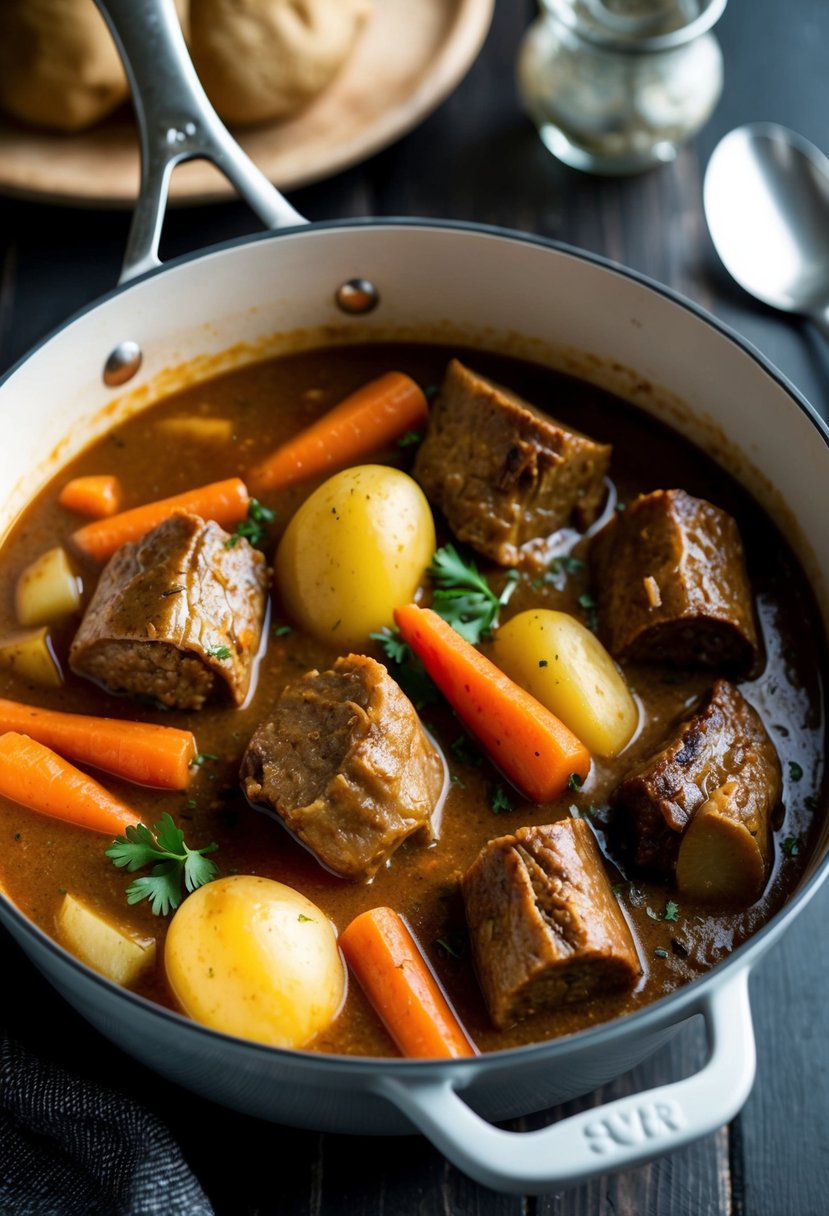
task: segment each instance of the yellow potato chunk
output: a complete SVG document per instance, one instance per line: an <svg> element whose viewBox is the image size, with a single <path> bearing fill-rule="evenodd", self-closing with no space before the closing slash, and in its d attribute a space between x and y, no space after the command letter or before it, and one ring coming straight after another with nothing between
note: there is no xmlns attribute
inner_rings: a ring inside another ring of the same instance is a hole
<svg viewBox="0 0 829 1216"><path fill-rule="evenodd" d="M0 667L11 668L24 679L48 687L57 687L61 685L63 677L50 645L48 629L44 627L37 630L16 633L0 640Z"/></svg>
<svg viewBox="0 0 829 1216"><path fill-rule="evenodd" d="M411 477L399 470L374 464L351 467L327 479L302 505L292 518L280 543L275 562L278 589L289 616L318 639L339 646L341 654L364 647L371 632L393 624L393 610L412 600L435 551L435 531L430 507L421 489Z"/></svg>
<svg viewBox="0 0 829 1216"><path fill-rule="evenodd" d="M570 614L553 610L535 609L520 613L498 629L493 646L493 659L504 672L551 711L596 755L611 757L619 753L631 739L638 725L638 710L622 676L609 654L591 631Z"/></svg>
<svg viewBox="0 0 829 1216"><path fill-rule="evenodd" d="M331 1023L341 1007L345 990L345 971L331 923L318 907L296 890L270 879L248 875L235 875L205 884L186 898L172 918L163 955L169 984L183 1011L195 1020L222 1032L280 1047L301 1047Z"/></svg>
<svg viewBox="0 0 829 1216"><path fill-rule="evenodd" d="M699 808L683 836L677 860L676 881L681 894L700 901L726 902L746 906L757 900L765 887L771 863L771 838L767 821L747 823L732 805L737 783L730 781Z"/></svg>
<svg viewBox="0 0 829 1216"><path fill-rule="evenodd" d="M166 438L170 438L209 444L231 443L233 436L233 423L231 419L191 415L158 419L154 428Z"/></svg>
<svg viewBox="0 0 829 1216"><path fill-rule="evenodd" d="M154 965L156 954L156 940L151 937L138 936L122 926L115 924L75 896L67 893L57 913L57 926L62 942L82 961L119 985L128 986L134 983L142 973Z"/></svg>
<svg viewBox="0 0 829 1216"><path fill-rule="evenodd" d="M22 572L17 581L15 592L16 615L20 624L24 626L34 626L49 623L79 610L81 601L81 581L72 568L65 550L61 547L56 547L42 554Z"/></svg>

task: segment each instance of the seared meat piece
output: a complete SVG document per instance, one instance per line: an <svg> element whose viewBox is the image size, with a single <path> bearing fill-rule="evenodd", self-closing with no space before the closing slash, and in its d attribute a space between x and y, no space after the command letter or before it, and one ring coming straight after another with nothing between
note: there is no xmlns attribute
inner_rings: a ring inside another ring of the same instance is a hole
<svg viewBox="0 0 829 1216"><path fill-rule="evenodd" d="M596 519L605 494L604 480L612 450L547 416L510 391L473 372L453 358L431 411L428 430L412 470L432 503L441 508L455 537L502 565L516 565L520 546L530 539L547 536L572 521L584 528Z"/></svg>
<svg viewBox="0 0 829 1216"><path fill-rule="evenodd" d="M601 635L612 655L621 659L746 670L757 663L759 647L742 545L735 521L726 512L681 490L660 490L638 497L608 523L591 543L590 556Z"/></svg>
<svg viewBox="0 0 829 1216"><path fill-rule="evenodd" d="M105 567L69 652L71 669L115 691L148 696L170 707L200 709L218 682L226 684L234 703L241 704L247 695L264 619L267 572L263 555L242 539L228 547L229 535L218 525L186 512L177 512L138 541L121 546Z"/></svg>
<svg viewBox="0 0 829 1216"><path fill-rule="evenodd" d="M696 833L689 843L719 837L725 850L729 839L744 858L737 870L751 869L753 878L735 879L733 898L740 899L745 888L760 893L768 875L771 855L771 815L780 798L782 779L778 755L758 713L729 681L718 679L695 714L680 725L673 740L637 772L628 776L613 792L610 804L623 809L635 836L634 857L637 864L665 876L672 876L685 831ZM698 855L692 848L682 867L686 877L679 884L689 894L703 896L706 883L712 896L723 897L724 880L699 872ZM709 826L696 827L699 818ZM705 845L706 856L714 856Z"/></svg>
<svg viewBox="0 0 829 1216"><path fill-rule="evenodd" d="M501 1030L525 1016L633 985L642 973L634 942L604 871L602 859L591 830L584 820L566 819L550 825L520 828L514 835L490 840L462 879L462 889L478 978L494 1025Z"/></svg>
<svg viewBox="0 0 829 1216"><path fill-rule="evenodd" d="M240 776L245 793L252 802L271 807L295 836L313 852L324 866L342 877L368 881L408 836L418 833L425 842L433 838L432 816L442 798L446 779L444 760L429 740L412 705L381 664L367 656L351 655L337 659L331 671L312 671L283 690L271 717L257 728L243 757Z"/></svg>

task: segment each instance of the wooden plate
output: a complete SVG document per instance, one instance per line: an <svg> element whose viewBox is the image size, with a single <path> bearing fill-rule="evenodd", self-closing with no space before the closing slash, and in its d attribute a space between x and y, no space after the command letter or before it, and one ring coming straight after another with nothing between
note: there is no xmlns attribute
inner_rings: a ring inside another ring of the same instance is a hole
<svg viewBox="0 0 829 1216"><path fill-rule="evenodd" d="M312 183L356 163L383 148L420 122L452 91L474 61L490 25L495 0L374 0L374 11L343 71L315 102L295 118L281 123L233 131L243 148L278 187L289 189ZM83 134L65 135L42 132L0 117L0 193L46 202L112 208L131 207L138 192L139 166L137 134L130 113L125 109ZM194 161L178 167L172 177L170 195L172 203L191 204L224 201L235 194L225 178L208 162Z"/></svg>

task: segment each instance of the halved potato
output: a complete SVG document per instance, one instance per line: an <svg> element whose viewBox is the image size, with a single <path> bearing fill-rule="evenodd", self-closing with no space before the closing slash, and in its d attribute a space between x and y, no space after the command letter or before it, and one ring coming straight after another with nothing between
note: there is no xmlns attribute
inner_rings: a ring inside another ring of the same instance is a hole
<svg viewBox="0 0 829 1216"><path fill-rule="evenodd" d="M42 554L22 572L17 581L15 593L16 614L20 625L31 626L46 624L79 610L81 601L81 581L72 568L68 557L63 547L56 547Z"/></svg>
<svg viewBox="0 0 829 1216"><path fill-rule="evenodd" d="M497 630L491 655L498 667L564 722L592 753L602 756L615 756L628 744L638 725L638 710L621 673L608 653L593 633L572 615L557 610L535 609L520 613Z"/></svg>
<svg viewBox="0 0 829 1216"><path fill-rule="evenodd" d="M63 681L62 673L51 648L48 629L44 627L37 630L18 632L0 640L0 666L10 668L25 679L49 687L59 687Z"/></svg>
<svg viewBox="0 0 829 1216"><path fill-rule="evenodd" d="M145 970L154 965L156 954L156 938L138 936L122 926L116 925L75 896L67 892L57 914L57 926L63 942L78 958L118 984L127 986L135 982Z"/></svg>

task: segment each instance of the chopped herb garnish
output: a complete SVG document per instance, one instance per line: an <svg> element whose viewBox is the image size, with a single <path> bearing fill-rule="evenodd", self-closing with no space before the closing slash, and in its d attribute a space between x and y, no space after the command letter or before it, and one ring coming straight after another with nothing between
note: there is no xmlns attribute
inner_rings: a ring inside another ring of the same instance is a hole
<svg viewBox="0 0 829 1216"><path fill-rule="evenodd" d="M279 638L285 637L289 635L293 632L292 626L285 624L274 627L273 632L274 637Z"/></svg>
<svg viewBox="0 0 829 1216"><path fill-rule="evenodd" d="M623 884L619 883L614 883L611 887L612 892L618 899L622 893L623 889Z"/></svg>
<svg viewBox="0 0 829 1216"><path fill-rule="evenodd" d="M118 836L105 853L119 868L124 868L130 873L152 865L151 874L137 878L127 887L127 901L131 906L147 898L155 915L166 915L182 902L182 881L187 894L218 876L218 866L205 855L217 850L215 842L195 851L185 844L183 833L166 811L152 831L144 824L127 827L124 836Z"/></svg>
<svg viewBox="0 0 829 1216"><path fill-rule="evenodd" d="M467 787L460 777L456 774L451 774L451 779L452 783L456 784L459 788L464 789Z"/></svg>
<svg viewBox="0 0 829 1216"><path fill-rule="evenodd" d="M229 659L232 653L230 648L225 645L213 647L208 649L207 653L209 657L222 661Z"/></svg>
<svg viewBox="0 0 829 1216"><path fill-rule="evenodd" d="M457 932L453 932L436 939L434 943L435 947L443 954L457 960L461 960L465 954L466 943L463 935Z"/></svg>
<svg viewBox="0 0 829 1216"><path fill-rule="evenodd" d="M418 711L429 705L438 703L440 698L437 688L427 673L421 661L400 637L399 630L396 627L368 634L370 638L379 643L387 659L395 665L394 675L404 692Z"/></svg>
<svg viewBox="0 0 829 1216"><path fill-rule="evenodd" d="M432 608L470 643L476 644L483 638L489 636L497 622L498 612L515 585L509 581L500 597L495 594L472 560L465 561L450 543L436 551L427 572L434 586Z"/></svg>
<svg viewBox="0 0 829 1216"><path fill-rule="evenodd" d="M269 526L276 518L276 512L265 506L256 499L251 497L248 507L247 518L237 525L232 535L225 544L225 548L234 548L240 538L245 538L254 547L260 547L267 539Z"/></svg>
<svg viewBox="0 0 829 1216"><path fill-rule="evenodd" d="M679 906L674 900L667 900L665 906L663 917L664 920L674 922L678 920L679 910Z"/></svg>
<svg viewBox="0 0 829 1216"><path fill-rule="evenodd" d="M297 919L299 923L312 922L314 919L302 913L299 913Z"/></svg>
<svg viewBox="0 0 829 1216"><path fill-rule="evenodd" d="M479 765L482 761L481 755L470 738L463 734L456 737L454 741L450 744L450 749L453 755L458 762L468 765Z"/></svg>
<svg viewBox="0 0 829 1216"><path fill-rule="evenodd" d="M804 798L804 804L808 810L815 811L818 806L818 797L811 795Z"/></svg>
<svg viewBox="0 0 829 1216"><path fill-rule="evenodd" d="M397 440L397 446L404 448L417 445L422 442L423 436L421 432L414 430L408 430L402 437Z"/></svg>
<svg viewBox="0 0 829 1216"><path fill-rule="evenodd" d="M784 853L788 857L793 858L799 855L801 847L800 838L789 836L783 840L781 847Z"/></svg>
<svg viewBox="0 0 829 1216"><path fill-rule="evenodd" d="M185 805L188 810L194 810L197 806L197 801L194 799L188 799L185 804Z"/></svg>
<svg viewBox="0 0 829 1216"><path fill-rule="evenodd" d="M544 668L548 666L548 660L544 659L540 659L538 663L539 668Z"/></svg>
<svg viewBox="0 0 829 1216"><path fill-rule="evenodd" d="M577 773L574 772L569 775L567 783L567 788L574 791L580 790L583 785L583 778Z"/></svg>
<svg viewBox="0 0 829 1216"><path fill-rule="evenodd" d="M208 761L218 761L220 758L218 754L206 753L199 753L190 763L190 767L201 767Z"/></svg>
<svg viewBox="0 0 829 1216"><path fill-rule="evenodd" d="M614 509L618 512L622 512L626 510L626 503L622 502L617 502Z"/></svg>
<svg viewBox="0 0 829 1216"><path fill-rule="evenodd" d="M788 761L789 776L791 781L796 782L801 780L803 776L803 770L800 764L793 761Z"/></svg>
<svg viewBox="0 0 829 1216"><path fill-rule="evenodd" d="M668 951L662 947L658 947L654 949L654 956L661 958L668 958Z"/></svg>
<svg viewBox="0 0 829 1216"><path fill-rule="evenodd" d="M499 784L493 790L491 796L490 803L493 813L498 814L505 812L509 812L513 810L513 806L505 788Z"/></svg>
<svg viewBox="0 0 829 1216"><path fill-rule="evenodd" d="M584 610L588 627L594 632L597 630L598 624L597 608L596 601L593 596L588 593L584 593L578 597L578 604Z"/></svg>

